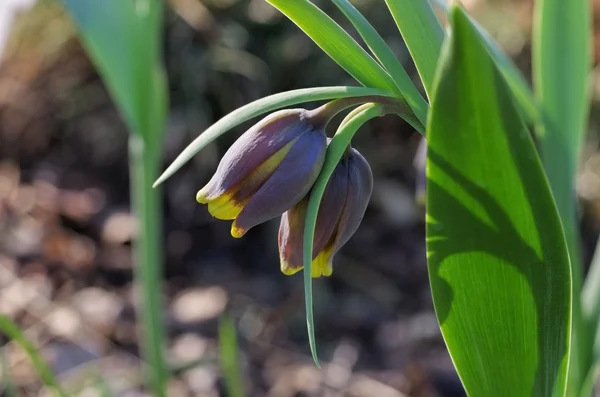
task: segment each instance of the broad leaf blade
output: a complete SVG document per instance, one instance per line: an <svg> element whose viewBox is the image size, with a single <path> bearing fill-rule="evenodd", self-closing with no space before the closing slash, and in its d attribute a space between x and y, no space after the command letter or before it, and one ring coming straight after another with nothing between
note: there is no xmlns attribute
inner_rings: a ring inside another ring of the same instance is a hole
<svg viewBox="0 0 600 397"><path fill-rule="evenodd" d="M138 2L115 0L63 0L67 6L81 33L82 40L115 101L118 105L131 130L136 133L155 135L154 130L162 130L164 120L159 120L156 126L156 114L165 113L160 109L154 108L155 102L166 96L163 86L164 82L156 72L160 43L158 18L160 4L154 4L154 0L146 0Z"/></svg>
<svg viewBox="0 0 600 397"><path fill-rule="evenodd" d="M508 87L466 15L458 7L451 12L452 34L445 46L436 81L428 128L427 187L427 240L428 262L433 299L443 335L458 372L469 395L492 397L518 396L555 397L564 395L569 346L571 289L568 253L557 211L531 138L515 107Z"/></svg>
<svg viewBox="0 0 600 397"><path fill-rule="evenodd" d="M443 28L433 9L432 5L427 0L385 0L407 46L416 66L428 96L431 96L431 92L434 78L435 70L442 45L445 35Z"/></svg>
<svg viewBox="0 0 600 397"><path fill-rule="evenodd" d="M391 78L371 56L351 38L351 36L326 14L308 0L266 0L284 14L309 36L314 42L338 64L360 83L367 87L386 89L394 89L395 85Z"/></svg>
<svg viewBox="0 0 600 397"><path fill-rule="evenodd" d="M532 124L538 122L542 119L539 107L532 91L522 72L521 72L495 39L473 18L469 17L470 21L476 28L484 42L491 56L507 82L516 100L520 107L521 113L527 123ZM448 15L450 8L446 3L446 0L431 0L434 5L441 11Z"/></svg>

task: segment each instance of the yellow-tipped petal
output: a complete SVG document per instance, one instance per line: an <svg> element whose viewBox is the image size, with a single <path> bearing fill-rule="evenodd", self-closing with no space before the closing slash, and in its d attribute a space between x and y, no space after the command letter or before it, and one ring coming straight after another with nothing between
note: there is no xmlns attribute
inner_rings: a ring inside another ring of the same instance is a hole
<svg viewBox="0 0 600 397"><path fill-rule="evenodd" d="M314 260L313 259L311 273L313 278L317 278L321 276L330 276L332 273L331 256L333 249L333 245L330 245L320 252Z"/></svg>
<svg viewBox="0 0 600 397"><path fill-rule="evenodd" d="M207 199L207 195L206 188L203 188L197 192L196 196L196 200L198 203L205 204L206 204L210 201Z"/></svg>
<svg viewBox="0 0 600 397"><path fill-rule="evenodd" d="M231 232L232 237L236 238L240 238L244 236L248 230L237 226L235 222L235 221L232 223Z"/></svg>
<svg viewBox="0 0 600 397"><path fill-rule="evenodd" d="M288 265L285 261L281 261L280 269L283 274L289 276L293 275L297 273L301 270L302 270L302 267L299 267L295 268Z"/></svg>
<svg viewBox="0 0 600 397"><path fill-rule="evenodd" d="M232 220L236 218L243 208L244 203L237 202L232 198L230 193L226 193L214 199L207 201L208 205L208 210L210 214L214 217L218 219L225 220Z"/></svg>

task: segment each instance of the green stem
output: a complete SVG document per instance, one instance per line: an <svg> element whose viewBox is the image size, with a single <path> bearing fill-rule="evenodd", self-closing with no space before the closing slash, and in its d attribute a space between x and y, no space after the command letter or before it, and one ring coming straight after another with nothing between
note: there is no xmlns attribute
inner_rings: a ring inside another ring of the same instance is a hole
<svg viewBox="0 0 600 397"><path fill-rule="evenodd" d="M355 134L362 125L372 118L383 116L390 110L385 105L369 103L355 109L345 117L328 146L324 165L310 193L305 222L303 237L303 252L305 299L306 318L309 343L315 364L319 367L314 328L314 320L312 298L312 256L317 216L321 200L328 182L332 174Z"/></svg>
<svg viewBox="0 0 600 397"><path fill-rule="evenodd" d="M162 306L161 302L162 290L161 276L162 240L160 234L161 228L159 214L161 213L159 203L160 191L152 188L152 183L158 174L159 157L157 148L150 144L145 143L143 138L135 134L131 134L129 143L131 187L131 192L133 208L139 222L139 235L135 245L135 258L134 273L140 298L138 311L141 322L141 327L138 331L141 342L142 352L147 366L147 378L154 395L158 397L165 397L165 386L167 379L167 370L163 355L165 343L162 315Z"/></svg>

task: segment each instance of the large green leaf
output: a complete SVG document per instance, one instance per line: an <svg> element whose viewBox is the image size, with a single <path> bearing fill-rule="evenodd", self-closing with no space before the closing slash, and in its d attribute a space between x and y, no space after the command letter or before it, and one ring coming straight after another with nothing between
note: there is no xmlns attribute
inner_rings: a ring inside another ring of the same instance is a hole
<svg viewBox="0 0 600 397"><path fill-rule="evenodd" d="M154 4L156 0L144 0L136 2L117 0L63 0L70 12L81 33L82 40L130 128L134 133L151 134L154 127L156 113L161 113L160 109L153 109L154 101L159 97L164 95L161 76L156 72L160 42L157 18L160 14L159 10L160 4Z"/></svg>
<svg viewBox="0 0 600 397"><path fill-rule="evenodd" d="M534 397L564 396L570 329L571 282L567 249L557 211L530 135L513 102L510 91L472 24L461 9L454 8L450 17L452 33L445 46L437 74L428 128L427 185L427 249L430 280L435 308L443 335L458 372L469 395L475 397Z"/></svg>
<svg viewBox="0 0 600 397"><path fill-rule="evenodd" d="M350 35L325 13L308 0L266 0L291 20L301 29L327 54L361 84L367 87L386 89L395 89L395 84L387 72L361 47L352 39Z"/></svg>

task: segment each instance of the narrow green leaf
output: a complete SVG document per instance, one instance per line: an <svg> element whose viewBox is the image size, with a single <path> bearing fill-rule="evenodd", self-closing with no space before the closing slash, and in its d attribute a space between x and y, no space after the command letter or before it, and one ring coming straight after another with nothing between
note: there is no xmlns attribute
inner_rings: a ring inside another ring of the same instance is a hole
<svg viewBox="0 0 600 397"><path fill-rule="evenodd" d="M431 93L435 71L442 44L445 36L444 30L429 1L423 0L385 0L400 31L416 66L428 96L431 97Z"/></svg>
<svg viewBox="0 0 600 397"><path fill-rule="evenodd" d="M434 304L443 335L462 382L470 396L503 397L509 396L558 397L564 395L569 352L571 289L569 260L560 220L531 137L516 108L507 85L480 39L478 32L462 9L454 8L450 16L452 34L445 45L437 75L428 128L427 181L427 244L428 266Z"/></svg>
<svg viewBox="0 0 600 397"><path fill-rule="evenodd" d="M387 72L383 70L379 64L369 56L367 52L354 41L351 36L325 13L308 0L266 0L285 15L301 29L327 54L339 65L361 84L367 87L386 89L395 89L395 84Z"/></svg>
<svg viewBox="0 0 600 397"><path fill-rule="evenodd" d="M378 117L386 113L386 105L366 104L355 109L345 117L328 146L325 160L321 171L311 191L307 208L303 238L303 248L304 280L306 315L309 344L315 364L320 368L317 352L315 335L312 296L312 255L318 210L327 184L336 167L354 135L363 124L373 118Z"/></svg>
<svg viewBox="0 0 600 397"><path fill-rule="evenodd" d="M219 349L220 365L225 382L228 397L244 397L244 389L239 360L239 351L235 326L231 316L225 315L221 317L219 327Z"/></svg>
<svg viewBox="0 0 600 397"><path fill-rule="evenodd" d="M27 338L15 323L8 317L4 315L0 315L0 332L20 346L28 356L32 363L34 368L46 386L53 389L57 394L63 397L67 394L63 391L62 391L59 383L52 370L44 360L39 352L36 348Z"/></svg>
<svg viewBox="0 0 600 397"><path fill-rule="evenodd" d="M332 0L335 5L339 8L353 25L363 39L365 43L393 79L397 89L396 91L403 96L421 123L425 126L427 117L428 105L406 72L403 66L383 39L363 15L347 0Z"/></svg>
<svg viewBox="0 0 600 397"><path fill-rule="evenodd" d="M537 125L541 158L564 226L572 264L573 291L581 291L582 269L574 187L584 137L586 133L590 102L591 50L592 24L590 0L537 0L534 8L533 63L534 90L542 110L544 120ZM581 308L578 292L574 298L573 317L574 325L570 365L569 394L577 395L586 374L593 366L592 349L594 334L587 326L595 321L590 317L595 310L587 305Z"/></svg>
<svg viewBox="0 0 600 397"><path fill-rule="evenodd" d="M186 147L157 180L154 184L155 187L164 182L201 150L221 135L238 125L253 118L272 111L286 107L308 102L342 98L368 96L372 95L393 97L397 95L390 91L369 88L357 87L337 86L339 87L322 87L294 90L276 94L254 101L228 114L211 126Z"/></svg>

